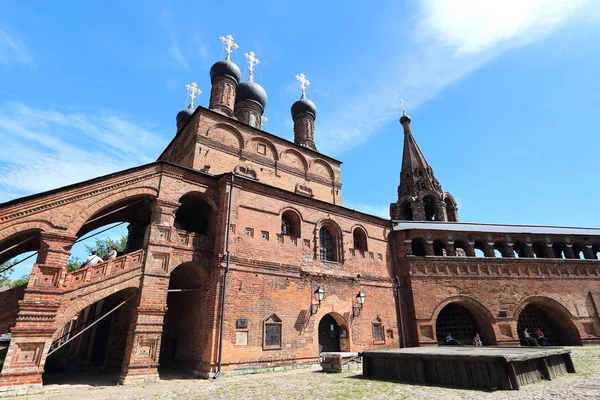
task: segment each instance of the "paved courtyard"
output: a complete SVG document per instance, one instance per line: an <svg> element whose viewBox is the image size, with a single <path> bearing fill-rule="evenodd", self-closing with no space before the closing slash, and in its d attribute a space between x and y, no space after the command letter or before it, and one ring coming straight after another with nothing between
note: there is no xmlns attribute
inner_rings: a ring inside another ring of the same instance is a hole
<svg viewBox="0 0 600 400"><path fill-rule="evenodd" d="M362 379L360 373L355 371L338 374L325 374L316 369L305 369L261 374L226 377L216 380L185 379L164 377L160 382L141 386L119 386L112 384L111 377L97 376L93 378L83 375L78 376L68 384L49 384L44 387L44 394L22 396L18 399L45 400L92 399L118 399L122 400L145 399L343 399L547 399L600 399L600 346L592 347L572 347L573 358L578 374L558 378L550 382L546 381L526 386L519 391L500 391L490 392L433 387L428 387Z"/></svg>

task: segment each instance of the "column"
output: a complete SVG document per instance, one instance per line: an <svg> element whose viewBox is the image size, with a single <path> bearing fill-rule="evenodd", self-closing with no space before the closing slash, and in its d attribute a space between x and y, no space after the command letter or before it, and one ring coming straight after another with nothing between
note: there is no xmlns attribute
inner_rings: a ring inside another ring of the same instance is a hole
<svg viewBox="0 0 600 400"><path fill-rule="evenodd" d="M55 332L54 323L61 300L61 286L64 280L66 269L71 247L77 238L63 233L41 232L41 243L36 263L33 267L23 300L19 301L19 311L16 324L11 330L12 337L3 368L0 374L0 394L17 393L21 390L25 390L34 388L41 389L43 371L48 351L52 343L52 337Z"/></svg>
<svg viewBox="0 0 600 400"><path fill-rule="evenodd" d="M173 230L175 215L179 203L157 199L154 204L152 213L151 224L148 230L148 240L145 255L144 272L140 286L141 290L136 306L133 310L128 332L125 354L120 379L120 384L133 384L156 381L159 377L158 370L164 317L167 310L166 304L170 274L169 264L170 260L170 235Z"/></svg>

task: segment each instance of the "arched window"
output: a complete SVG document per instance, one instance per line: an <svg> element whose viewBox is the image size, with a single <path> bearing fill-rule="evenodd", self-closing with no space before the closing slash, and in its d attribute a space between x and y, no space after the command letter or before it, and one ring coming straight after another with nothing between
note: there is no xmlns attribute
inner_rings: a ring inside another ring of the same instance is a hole
<svg viewBox="0 0 600 400"><path fill-rule="evenodd" d="M353 231L353 245L354 249L363 251L367 251L368 249L367 242L367 238L365 232L360 228L355 228Z"/></svg>
<svg viewBox="0 0 600 400"><path fill-rule="evenodd" d="M288 217L290 216L283 215L281 221L281 233L285 235L294 236L294 226L293 221Z"/></svg>
<svg viewBox="0 0 600 400"><path fill-rule="evenodd" d="M473 245L476 257L486 257L486 247L484 242L482 241L475 241L474 245Z"/></svg>
<svg viewBox="0 0 600 400"><path fill-rule="evenodd" d="M585 259L584 250L584 245L580 243L574 243L572 247L575 259Z"/></svg>
<svg viewBox="0 0 600 400"><path fill-rule="evenodd" d="M425 218L426 221L432 221L436 220L436 203L434 198L430 196L426 196L423 200L424 204Z"/></svg>
<svg viewBox="0 0 600 400"><path fill-rule="evenodd" d="M564 259L567 258L566 255L566 246L564 243L558 242L553 244L552 248L553 252L555 258L560 258Z"/></svg>
<svg viewBox="0 0 600 400"><path fill-rule="evenodd" d="M203 199L201 194L197 193L190 193L183 196L179 199L181 205L176 212L174 226L178 229L201 234L207 234L209 230L210 218L213 214L213 211L207 202Z"/></svg>
<svg viewBox="0 0 600 400"><path fill-rule="evenodd" d="M409 201L405 201L401 203L400 207L401 213L401 218L399 219L406 220L412 220L414 219L413 214L411 203Z"/></svg>
<svg viewBox="0 0 600 400"><path fill-rule="evenodd" d="M417 238L412 240L411 245L412 251L412 255L417 256L426 256L424 240Z"/></svg>
<svg viewBox="0 0 600 400"><path fill-rule="evenodd" d="M457 222L456 207L453 203L451 199L447 196L445 199L445 204L448 222Z"/></svg>
<svg viewBox="0 0 600 400"><path fill-rule="evenodd" d="M434 255L437 256L446 256L446 248L445 243L440 240L434 240L433 243L433 247Z"/></svg>
<svg viewBox="0 0 600 400"><path fill-rule="evenodd" d="M515 241L513 245L513 250L517 257L519 258L528 257L527 250L527 246L524 242L520 241Z"/></svg>
<svg viewBox="0 0 600 400"><path fill-rule="evenodd" d="M333 236L327 227L322 227L319 232L320 240L320 259L324 261L336 261L335 256L335 247L334 240Z"/></svg>
<svg viewBox="0 0 600 400"><path fill-rule="evenodd" d="M298 238L301 237L301 222L300 215L295 211L288 209L282 213L281 220L281 234Z"/></svg>
<svg viewBox="0 0 600 400"><path fill-rule="evenodd" d="M546 251L546 246L544 243L540 242L534 242L532 246L532 248L535 258L547 258Z"/></svg>

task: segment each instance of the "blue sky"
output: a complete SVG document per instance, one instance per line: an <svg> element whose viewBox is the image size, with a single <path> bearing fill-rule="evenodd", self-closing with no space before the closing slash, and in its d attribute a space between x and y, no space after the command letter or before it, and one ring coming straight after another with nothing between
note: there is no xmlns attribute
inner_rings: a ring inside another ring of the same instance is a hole
<svg viewBox="0 0 600 400"><path fill-rule="evenodd" d="M300 95L294 76L303 71L311 82L307 94L318 106L316 140L319 150L344 161L342 168L344 205L384 217L396 196L402 148L399 97L406 100L414 135L444 189L456 196L462 221L599 227L600 221L595 201L600 192L595 180L600 143L596 128L600 125L597 96L600 91L600 4L591 0L452 0L422 0L379 2L350 1L338 2L284 0L276 2L158 2L154 1L56 2L0 2L0 144L0 202L153 161L175 133L175 114L186 105L185 84L195 80L204 93L196 103L207 106L210 89L208 70L224 53L218 36L232 34L241 47L233 59L242 60L244 52L254 51L260 61L254 79L266 88L269 98L265 130L288 139L294 138L289 108Z"/></svg>

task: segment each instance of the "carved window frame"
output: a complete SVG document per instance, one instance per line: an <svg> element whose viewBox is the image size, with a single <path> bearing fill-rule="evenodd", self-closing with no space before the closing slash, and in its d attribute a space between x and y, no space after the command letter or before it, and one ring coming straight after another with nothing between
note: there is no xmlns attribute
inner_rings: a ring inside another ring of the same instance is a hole
<svg viewBox="0 0 600 400"><path fill-rule="evenodd" d="M263 322L263 350L278 350L282 349L282 336L283 338L282 320L275 314L273 314ZM268 333L268 329L274 329L275 327L278 331L278 344L267 344Z"/></svg>

